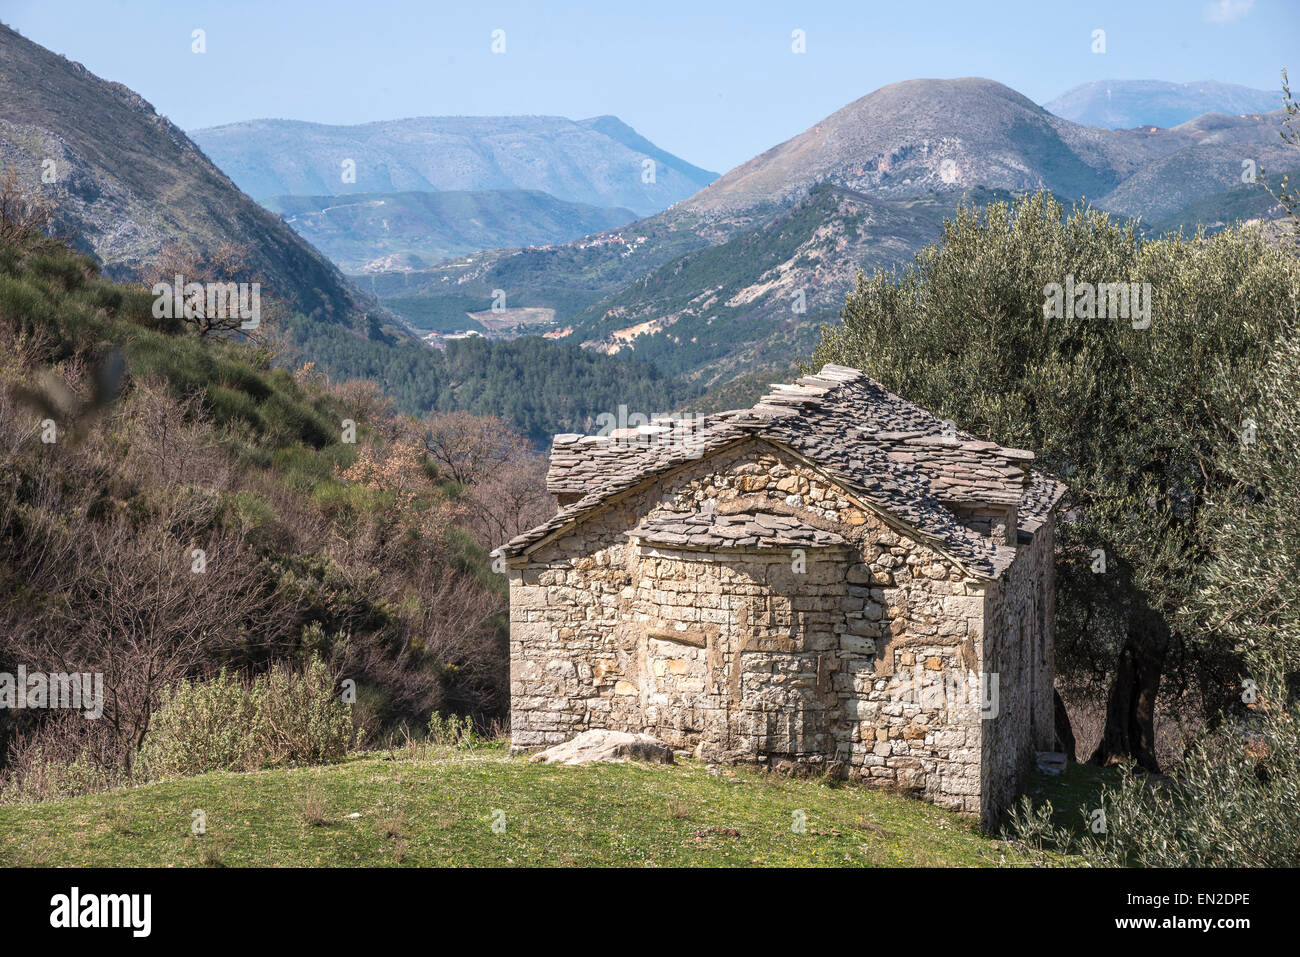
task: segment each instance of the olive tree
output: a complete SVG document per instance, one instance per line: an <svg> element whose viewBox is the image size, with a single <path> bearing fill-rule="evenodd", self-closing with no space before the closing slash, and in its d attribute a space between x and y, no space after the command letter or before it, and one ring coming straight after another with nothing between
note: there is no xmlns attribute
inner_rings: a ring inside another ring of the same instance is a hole
<svg viewBox="0 0 1300 957"><path fill-rule="evenodd" d="M1223 685L1226 645L1190 626L1184 610L1198 587L1198 571L1209 555L1204 510L1230 484L1217 451L1248 400L1295 303L1300 276L1296 261L1257 232L1230 230L1218 235L1140 242L1137 227L1081 206L1067 214L1054 197L1041 193L978 211L963 208L945 225L941 240L903 269L860 276L837 325L825 327L810 365L834 362L861 368L891 389L980 436L1037 453L1036 466L1061 475L1071 487L1058 537L1057 672L1074 685L1095 688L1106 698L1105 729L1093 760L1101 764L1129 758L1155 770L1154 714L1163 681L1194 682L1211 698ZM1241 394L1229 397L1216 385L1226 376L1241 384Z"/></svg>

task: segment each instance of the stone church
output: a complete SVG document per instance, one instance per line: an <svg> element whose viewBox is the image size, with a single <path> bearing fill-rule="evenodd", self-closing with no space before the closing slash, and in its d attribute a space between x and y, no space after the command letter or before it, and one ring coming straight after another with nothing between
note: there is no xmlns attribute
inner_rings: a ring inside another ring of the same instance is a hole
<svg viewBox="0 0 1300 957"><path fill-rule="evenodd" d="M849 368L827 364L818 374L776 387L752 409L652 422L600 436L557 435L547 480L561 507L553 518L502 547L510 582L511 736L515 750L554 745L591 728L645 733L710 762L752 762L771 767L811 766L911 793L991 821L1014 799L1037 751L1053 749L1053 544L1055 513L1065 484L1031 467L1032 453L977 440Z"/></svg>

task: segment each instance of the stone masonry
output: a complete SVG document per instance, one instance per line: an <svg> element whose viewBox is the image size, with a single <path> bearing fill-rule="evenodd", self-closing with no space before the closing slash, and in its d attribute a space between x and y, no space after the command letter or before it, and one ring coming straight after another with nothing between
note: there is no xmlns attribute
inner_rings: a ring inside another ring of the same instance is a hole
<svg viewBox="0 0 1300 957"><path fill-rule="evenodd" d="M548 482L563 504L555 518L503 547L510 577L512 745L518 750L550 746L590 729L646 733L704 760L822 769L901 789L990 821L1014 799L1037 750L1052 749L1053 514L1064 484L1029 467L1031 455L965 436L851 369L827 365L820 374L777 389L753 409L687 421L667 421L601 437L558 436Z"/></svg>

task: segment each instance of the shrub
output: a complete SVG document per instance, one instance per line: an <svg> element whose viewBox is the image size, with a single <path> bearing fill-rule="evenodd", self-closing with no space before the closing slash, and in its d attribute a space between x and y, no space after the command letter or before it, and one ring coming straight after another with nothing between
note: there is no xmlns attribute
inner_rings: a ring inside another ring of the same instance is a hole
<svg viewBox="0 0 1300 957"><path fill-rule="evenodd" d="M223 384L246 393L258 401L270 398L274 391L265 376L247 362L247 358L243 357L245 361L238 361L233 359L223 360L217 364L217 375Z"/></svg>
<svg viewBox="0 0 1300 957"><path fill-rule="evenodd" d="M354 738L352 716L334 692L334 682L323 662L314 656L305 668L297 672L281 664L248 683L223 671L211 679L184 681L165 695L142 745L136 763L136 774L145 778L194 775L213 770L249 770L257 768L332 761L344 757Z"/></svg>
<svg viewBox="0 0 1300 957"><path fill-rule="evenodd" d="M309 405L277 392L272 395L263 403L262 410L272 437L282 444L298 441L317 449L323 448L335 441L336 432L332 424L327 422Z"/></svg>
<svg viewBox="0 0 1300 957"><path fill-rule="evenodd" d="M0 277L0 314L20 321L26 328L37 325L45 308L44 298L32 282L20 278Z"/></svg>
<svg viewBox="0 0 1300 957"><path fill-rule="evenodd" d="M82 262L74 257L70 257L57 249L35 253L28 261L28 267L32 273L43 278L57 281L64 289L71 290L84 285L85 279Z"/></svg>
<svg viewBox="0 0 1300 957"><path fill-rule="evenodd" d="M1119 785L1102 791L1100 806L1104 814L1104 832L1054 825L1051 802L1035 808L1027 798L1010 814L1004 831L1016 845L1048 864L1053 854L1075 855L1094 866L1173 867L1293 867L1300 863L1300 724L1287 706L1280 676L1275 673L1260 677L1259 696L1244 719L1230 719L1193 746L1172 778L1151 777L1125 765ZM1082 819L1092 823L1098 809L1080 808Z"/></svg>
<svg viewBox="0 0 1300 957"><path fill-rule="evenodd" d="M247 769L255 766L251 731L255 708L253 700L243 682L223 671L208 680L183 681L163 694L158 710L152 715L150 726L136 760L135 771L145 778L192 775L215 769Z"/></svg>
<svg viewBox="0 0 1300 957"><path fill-rule="evenodd" d="M325 762L342 758L353 743L354 727L349 709L335 693L333 678L321 659L313 657L302 673L278 666L259 678L254 690L255 716L253 736L261 766Z"/></svg>
<svg viewBox="0 0 1300 957"><path fill-rule="evenodd" d="M273 525L278 518L272 506L254 492L243 490L228 496L224 499L223 504L226 514L236 525L252 529L260 529Z"/></svg>
<svg viewBox="0 0 1300 957"><path fill-rule="evenodd" d="M428 739L434 746L473 750L486 742L475 732L472 717L452 714L444 716L435 710L431 716L428 726Z"/></svg>
<svg viewBox="0 0 1300 957"><path fill-rule="evenodd" d="M331 479L334 475L334 466L331 458L323 454L299 444L293 444L276 449L272 457L272 464L275 471L281 474L289 487L305 491L315 489L319 483Z"/></svg>
<svg viewBox="0 0 1300 957"><path fill-rule="evenodd" d="M245 392L218 385L212 385L207 388L207 403L215 420L223 424L240 418L260 430L265 424L254 399Z"/></svg>
<svg viewBox="0 0 1300 957"><path fill-rule="evenodd" d="M17 756L0 779L0 804L11 804L58 800L110 789L125 783L125 776L120 770L109 767L95 760L89 749L83 749L71 760L57 754L51 754L43 743L36 743Z"/></svg>

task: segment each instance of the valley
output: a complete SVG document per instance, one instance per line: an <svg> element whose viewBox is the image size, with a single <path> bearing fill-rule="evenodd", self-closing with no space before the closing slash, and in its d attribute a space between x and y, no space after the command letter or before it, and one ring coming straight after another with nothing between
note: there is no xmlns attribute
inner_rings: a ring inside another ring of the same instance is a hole
<svg viewBox="0 0 1300 957"><path fill-rule="evenodd" d="M910 80L881 87L720 176L661 149L615 117L424 117L342 126L284 120L252 120L181 133L136 96L5 30L7 108L0 109L0 161L34 180L46 154L57 150L55 190L60 226L97 257L108 276L144 278L163 256L209 269L214 255L245 255L247 276L261 277L270 298L285 303L294 352L344 378L409 367L396 391L411 412L436 407L458 389L438 359L418 352L537 336L545 348L578 347L596 362L642 363L683 399L725 394L754 398L762 380L783 373L817 342L822 325L834 324L860 273L903 266L941 235L944 222L964 206L979 210L1045 188L1066 206L1085 203L1137 222L1143 237L1281 214L1258 184L1242 183L1243 168L1283 171L1298 165L1276 135L1281 111L1182 117L1189 109L1265 107L1264 92L1216 84L1154 84L1118 81L1072 89L1048 104L1082 122L1054 114L1001 83L979 78ZM59 97L97 98L112 127L72 130L59 120ZM1145 102L1148 115L1180 122L1119 128ZM27 90L36 65L53 83Z"/></svg>

